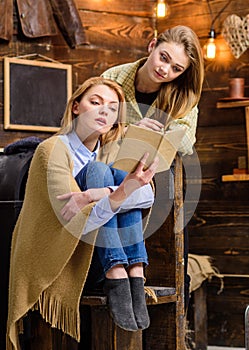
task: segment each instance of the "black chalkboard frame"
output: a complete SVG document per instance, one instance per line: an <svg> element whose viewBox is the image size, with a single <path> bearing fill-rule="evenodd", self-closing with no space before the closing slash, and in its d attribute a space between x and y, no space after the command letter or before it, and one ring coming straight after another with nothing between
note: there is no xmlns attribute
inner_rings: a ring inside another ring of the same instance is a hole
<svg viewBox="0 0 249 350"><path fill-rule="evenodd" d="M61 120L68 101L72 94L72 66L68 64L27 59L4 57L4 129L9 130L20 130L48 132L55 132L59 130Z"/></svg>

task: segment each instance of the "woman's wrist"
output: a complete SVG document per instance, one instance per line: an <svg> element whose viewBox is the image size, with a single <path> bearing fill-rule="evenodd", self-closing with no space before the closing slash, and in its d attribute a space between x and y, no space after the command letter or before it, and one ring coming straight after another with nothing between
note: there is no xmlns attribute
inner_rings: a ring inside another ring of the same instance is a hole
<svg viewBox="0 0 249 350"><path fill-rule="evenodd" d="M116 211L127 197L127 193L126 195L125 190L123 183L121 183L118 188L114 191L112 191L109 195L109 199L112 211Z"/></svg>
<svg viewBox="0 0 249 350"><path fill-rule="evenodd" d="M108 187L103 187L105 188L98 188L88 189L86 192L89 198L89 203L98 201L104 197L110 195L110 194L112 191L112 189Z"/></svg>

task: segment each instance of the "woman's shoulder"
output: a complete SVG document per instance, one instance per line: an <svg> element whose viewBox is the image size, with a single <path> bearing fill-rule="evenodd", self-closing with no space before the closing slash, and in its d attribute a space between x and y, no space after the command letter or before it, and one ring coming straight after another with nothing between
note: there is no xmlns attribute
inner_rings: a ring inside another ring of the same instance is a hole
<svg viewBox="0 0 249 350"><path fill-rule="evenodd" d="M101 74L104 78L108 78L113 79L117 77L122 73L127 72L131 69L138 64L138 61L134 62L132 62L126 63L112 67L108 69Z"/></svg>
<svg viewBox="0 0 249 350"><path fill-rule="evenodd" d="M123 68L126 64L121 64L123 65L118 65L110 68L103 72L101 75L102 76L105 78L110 79L114 79L119 75Z"/></svg>
<svg viewBox="0 0 249 350"><path fill-rule="evenodd" d="M47 150L53 149L56 145L56 147L61 147L61 148L65 147L65 145L62 141L59 135L54 135L46 139L39 144L37 148Z"/></svg>
<svg viewBox="0 0 249 350"><path fill-rule="evenodd" d="M40 143L37 148L34 156L41 158L45 160L56 158L57 158L58 161L66 156L66 158L70 158L67 146L65 144L58 135L53 135Z"/></svg>
<svg viewBox="0 0 249 350"><path fill-rule="evenodd" d="M142 58L138 60L134 62L132 62L126 63L112 67L108 69L104 72L102 74L103 77L106 78L113 80L117 82L121 85L123 86L126 81L130 81L131 80L132 85L134 80L137 69L145 62L147 58Z"/></svg>

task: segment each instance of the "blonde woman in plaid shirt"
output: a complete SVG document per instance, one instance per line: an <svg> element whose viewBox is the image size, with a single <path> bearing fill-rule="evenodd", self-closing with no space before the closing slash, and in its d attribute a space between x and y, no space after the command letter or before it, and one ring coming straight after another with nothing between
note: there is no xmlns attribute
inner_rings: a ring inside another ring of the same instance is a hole
<svg viewBox="0 0 249 350"><path fill-rule="evenodd" d="M201 47L197 36L189 27L183 26L177 26L163 32L156 38L152 39L148 46L149 56L135 62L125 64L110 68L102 74L105 77L116 81L122 88L125 94L126 102L128 102L128 112L127 119L129 123L132 123L158 131L165 127L166 118L167 120L168 129L182 128L186 128L186 133L179 147L179 151L183 155L194 153L192 149L196 140L195 136L196 132L198 113L197 105L200 99L204 75L204 68ZM164 112L160 113L165 117L155 117L155 110Z"/></svg>
<svg viewBox="0 0 249 350"><path fill-rule="evenodd" d="M180 128L185 128L185 134L178 148L179 154L184 155L192 155L194 146L196 139L196 133L198 114L198 104L201 94L204 75L204 66L201 46L198 38L191 28L184 26L176 26L162 32L158 37L151 40L148 46L148 57L143 58L135 62L125 64L110 68L102 74L106 78L116 81L122 88L125 94L125 98L127 103L127 122L131 123L157 131L164 129L169 130ZM185 225L184 236L185 282L185 308L187 307L189 298L189 276L187 275L188 255L188 238L187 229ZM173 194L173 178L171 188Z"/></svg>

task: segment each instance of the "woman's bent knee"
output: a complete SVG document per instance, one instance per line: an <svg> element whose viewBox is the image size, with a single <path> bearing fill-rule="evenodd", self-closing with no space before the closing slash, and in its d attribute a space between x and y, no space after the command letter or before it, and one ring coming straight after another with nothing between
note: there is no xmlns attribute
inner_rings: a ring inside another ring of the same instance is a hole
<svg viewBox="0 0 249 350"><path fill-rule="evenodd" d="M95 187L100 187L113 186L114 184L113 175L109 166L101 162L97 162L93 161L95 162L90 162L87 166L87 172L86 176L87 186L88 188Z"/></svg>

